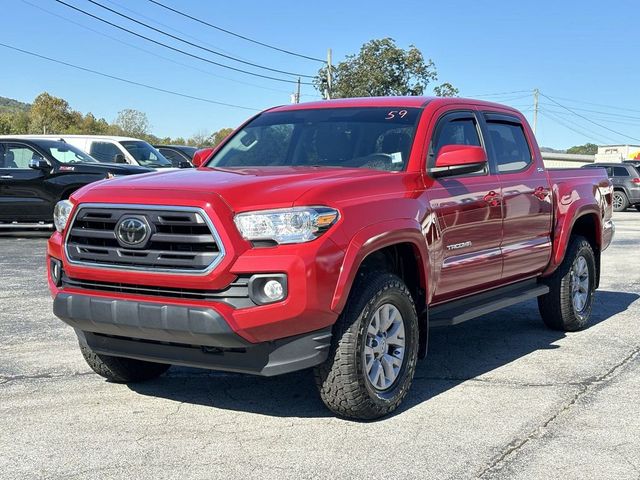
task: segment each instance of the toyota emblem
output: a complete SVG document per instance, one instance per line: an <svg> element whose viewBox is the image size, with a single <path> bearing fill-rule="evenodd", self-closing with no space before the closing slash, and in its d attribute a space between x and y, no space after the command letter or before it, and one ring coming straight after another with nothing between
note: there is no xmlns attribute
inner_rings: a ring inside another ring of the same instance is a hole
<svg viewBox="0 0 640 480"><path fill-rule="evenodd" d="M149 225L144 219L137 217L123 217L116 226L116 234L118 241L123 247L138 248L143 248L151 233Z"/></svg>

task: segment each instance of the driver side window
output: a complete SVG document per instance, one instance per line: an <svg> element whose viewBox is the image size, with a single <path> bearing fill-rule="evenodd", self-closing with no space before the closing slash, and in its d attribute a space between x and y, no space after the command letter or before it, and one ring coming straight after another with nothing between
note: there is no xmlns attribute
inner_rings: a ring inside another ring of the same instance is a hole
<svg viewBox="0 0 640 480"><path fill-rule="evenodd" d="M437 156L442 147L449 145L483 146L482 145L478 131L478 126L475 118L471 112L457 112L448 114L441 118L436 126L429 150L429 155L427 164L430 169L434 167Z"/></svg>
<svg viewBox="0 0 640 480"><path fill-rule="evenodd" d="M98 161L103 162L114 162L115 155L122 153L117 146L111 143L107 142L98 142L94 141L91 145L89 154Z"/></svg>

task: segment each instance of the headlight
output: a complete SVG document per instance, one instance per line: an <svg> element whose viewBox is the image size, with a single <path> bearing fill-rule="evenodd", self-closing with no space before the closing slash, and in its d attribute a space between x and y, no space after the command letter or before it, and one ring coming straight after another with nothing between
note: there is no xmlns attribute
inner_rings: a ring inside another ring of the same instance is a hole
<svg viewBox="0 0 640 480"><path fill-rule="evenodd" d="M236 226L244 238L251 241L262 240L271 240L281 244L299 243L311 241L319 236L335 223L339 216L338 210L326 207L295 207L283 209L259 211L237 214L234 219Z"/></svg>
<svg viewBox="0 0 640 480"><path fill-rule="evenodd" d="M62 232L67 224L73 205L69 200L62 200L55 205L53 219L54 217L54 223L57 231Z"/></svg>

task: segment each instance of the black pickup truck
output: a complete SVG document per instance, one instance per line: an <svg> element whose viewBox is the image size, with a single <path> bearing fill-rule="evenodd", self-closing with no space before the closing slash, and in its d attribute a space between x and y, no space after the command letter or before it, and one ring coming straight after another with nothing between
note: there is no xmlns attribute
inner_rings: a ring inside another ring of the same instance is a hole
<svg viewBox="0 0 640 480"><path fill-rule="evenodd" d="M60 140L52 140L2 137L0 141L0 228L29 227L39 227L52 222L54 206L59 200L68 198L71 193L86 184L100 180L118 176L150 172L155 170L137 166L118 164L101 163L78 149Z"/></svg>

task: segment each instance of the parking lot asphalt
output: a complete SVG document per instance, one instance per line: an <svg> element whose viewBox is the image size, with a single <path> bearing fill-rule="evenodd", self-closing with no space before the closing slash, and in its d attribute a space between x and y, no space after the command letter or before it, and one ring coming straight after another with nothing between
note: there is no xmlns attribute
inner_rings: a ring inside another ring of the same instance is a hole
<svg viewBox="0 0 640 480"><path fill-rule="evenodd" d="M617 229L613 245L603 254L602 279L595 303L592 326L581 332L565 334L545 329L533 301L453 327L431 331L428 359L419 364L412 390L400 409L388 418L367 424L334 418L320 402L309 371L272 378L264 378L175 367L156 381L126 385L113 384L92 373L81 357L73 331L53 316L45 278L44 257L46 238L21 234L0 237L0 479L75 478L183 478L329 478L426 479L493 478L640 479L640 212L630 211L613 216Z"/></svg>

